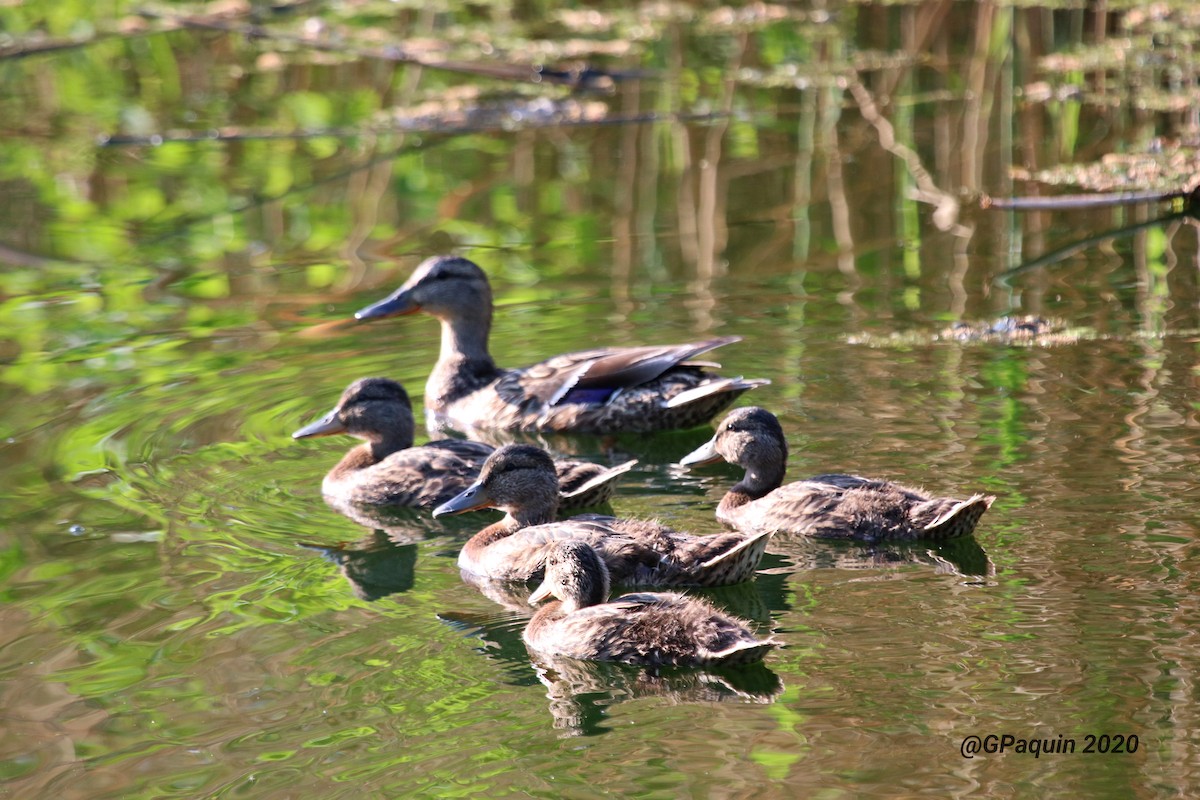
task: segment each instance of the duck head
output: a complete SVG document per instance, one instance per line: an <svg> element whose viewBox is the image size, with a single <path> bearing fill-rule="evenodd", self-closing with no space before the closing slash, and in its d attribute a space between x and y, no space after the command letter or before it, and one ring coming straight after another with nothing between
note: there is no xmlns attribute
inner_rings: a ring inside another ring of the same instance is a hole
<svg viewBox="0 0 1200 800"><path fill-rule="evenodd" d="M469 314L475 317L482 315L490 322L492 295L488 280L482 269L470 260L454 256L434 256L423 261L404 284L387 298L361 309L355 313L356 319L363 321L417 313L423 311L441 319L452 319Z"/></svg>

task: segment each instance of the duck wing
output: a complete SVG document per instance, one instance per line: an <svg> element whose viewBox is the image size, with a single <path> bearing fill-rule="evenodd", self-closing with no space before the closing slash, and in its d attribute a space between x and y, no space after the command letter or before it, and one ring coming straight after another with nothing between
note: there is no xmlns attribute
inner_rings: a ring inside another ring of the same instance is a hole
<svg viewBox="0 0 1200 800"><path fill-rule="evenodd" d="M463 439L443 439L441 440L433 441L414 449L421 449L457 457L465 461L473 462L478 461L480 468L483 462L496 449L490 445L479 442Z"/></svg>
<svg viewBox="0 0 1200 800"><path fill-rule="evenodd" d="M337 490L326 481L326 494L343 495L350 503L376 505L392 505L412 507L431 507L447 501L465 489L474 480L492 448L478 443L459 440L445 440L396 451L375 465L351 473L344 481L350 488Z"/></svg>
<svg viewBox="0 0 1200 800"><path fill-rule="evenodd" d="M566 460L556 460L555 464L558 477L560 502L562 508L582 508L607 502L612 495L615 487L613 482L616 478L632 469L638 462L633 460L611 467L584 461Z"/></svg>
<svg viewBox="0 0 1200 800"><path fill-rule="evenodd" d="M996 497L976 494L966 500L960 501L953 498L934 498L913 508L911 514L914 524L920 528L922 538L943 540L962 537L972 533L982 515L994 501Z"/></svg>
<svg viewBox="0 0 1200 800"><path fill-rule="evenodd" d="M517 382L523 394L536 398L547 406L569 403L603 404L623 389L635 387L651 381L678 366L714 366L710 364L687 364L689 360L703 353L740 340L737 335L684 344L617 348L602 348L561 355L510 373L506 377Z"/></svg>
<svg viewBox="0 0 1200 800"><path fill-rule="evenodd" d="M736 584L752 578L757 569L770 537L771 531L753 533L727 532L699 535L675 531L656 522L639 520L617 520L609 525L624 538L613 542L605 559L615 582L637 586L720 586Z"/></svg>

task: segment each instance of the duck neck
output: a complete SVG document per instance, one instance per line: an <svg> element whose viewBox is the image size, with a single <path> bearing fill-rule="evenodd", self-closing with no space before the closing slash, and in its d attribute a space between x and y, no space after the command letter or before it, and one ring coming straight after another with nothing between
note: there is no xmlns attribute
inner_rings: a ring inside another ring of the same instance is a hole
<svg viewBox="0 0 1200 800"><path fill-rule="evenodd" d="M337 464L330 471L328 475L329 479L336 479L373 466L393 453L411 446L413 441L411 436L396 435L388 436L366 442L350 449Z"/></svg>
<svg viewBox="0 0 1200 800"><path fill-rule="evenodd" d="M464 556L473 560L479 557L490 546L496 542L506 538L517 532L521 527L510 515L506 515L504 518L484 528L472 536L465 544L463 548Z"/></svg>
<svg viewBox="0 0 1200 800"><path fill-rule="evenodd" d="M781 462L778 466L772 465L767 466L755 465L747 467L744 477L727 494L721 501L721 508L733 508L757 500L782 485L785 469Z"/></svg>
<svg viewBox="0 0 1200 800"><path fill-rule="evenodd" d="M425 400L427 407L434 411L441 411L445 406L495 380L500 374L488 350L488 337L490 332L491 312L490 307L485 312L472 317L441 318L441 347L438 361L427 382Z"/></svg>
<svg viewBox="0 0 1200 800"><path fill-rule="evenodd" d="M557 511L557 497L556 492L548 502L507 510L507 514L503 521L509 522L515 530L554 522Z"/></svg>
<svg viewBox="0 0 1200 800"><path fill-rule="evenodd" d="M464 546L464 552L470 557L475 558L494 543L510 536L525 528L552 522L557 508L552 506L548 509L524 509L508 510L504 518L484 528L470 538Z"/></svg>

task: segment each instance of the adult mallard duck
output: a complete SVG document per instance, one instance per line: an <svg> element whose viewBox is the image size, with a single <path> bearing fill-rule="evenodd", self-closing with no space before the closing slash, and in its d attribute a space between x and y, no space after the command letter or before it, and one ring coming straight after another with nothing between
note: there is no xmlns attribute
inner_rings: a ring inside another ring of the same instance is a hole
<svg viewBox="0 0 1200 800"><path fill-rule="evenodd" d="M554 522L559 500L554 465L546 452L532 445L512 444L497 449L484 463L477 481L457 496L434 510L434 517L485 508L496 508L506 512L505 518L479 531L463 547L457 564L472 577L494 580L525 581L542 575L547 551L559 540L584 540L599 551L616 581L627 585L702 586L729 585L751 578L765 549L770 534L749 535L728 532L704 536L681 533L653 521L619 519L611 516L587 515Z"/></svg>
<svg viewBox="0 0 1200 800"><path fill-rule="evenodd" d="M625 595L608 602L610 579L604 560L584 541L566 540L556 542L547 554L544 582L529 597L531 605L552 596L558 599L540 608L528 622L522 637L531 651L581 659L614 661L655 666L724 666L759 662L778 641L757 639L745 622L721 612L702 600L672 593L642 593Z"/></svg>
<svg viewBox="0 0 1200 800"><path fill-rule="evenodd" d="M740 339L732 336L678 345L603 348L560 355L523 369L500 369L487 350L493 308L491 288L484 272L474 263L461 257L439 256L425 260L402 287L387 298L355 313L358 319L367 320L425 311L440 320L442 329L440 357L426 384L425 406L433 424L463 430L474 429L596 433L639 432L691 427L707 421L745 391L770 381L716 376L703 368L715 365L690 361L699 355Z"/></svg>
<svg viewBox="0 0 1200 800"><path fill-rule="evenodd" d="M721 500L715 515L728 526L747 531L777 531L830 539L880 540L949 539L972 534L981 516L996 498L978 493L965 500L929 496L920 491L894 482L840 474L825 474L783 485L787 456L786 438L776 417L760 407L744 407L730 412L718 427L714 438L683 458L680 463L689 466L713 463L722 460L745 468L745 476Z"/></svg>
<svg viewBox="0 0 1200 800"><path fill-rule="evenodd" d="M414 423L410 399L400 383L384 378L364 378L353 382L343 393L336 407L327 416L296 431L292 438L299 439L345 433L366 441L352 449L325 476L321 487L327 498L342 504L381 504L427 508L446 502L471 484L478 476L481 467L494 448L483 443L454 439L441 440L413 447ZM552 462L562 490L558 502L565 507L579 508L601 504L612 495L614 478L632 468L636 460L611 468L587 462L567 460Z"/></svg>

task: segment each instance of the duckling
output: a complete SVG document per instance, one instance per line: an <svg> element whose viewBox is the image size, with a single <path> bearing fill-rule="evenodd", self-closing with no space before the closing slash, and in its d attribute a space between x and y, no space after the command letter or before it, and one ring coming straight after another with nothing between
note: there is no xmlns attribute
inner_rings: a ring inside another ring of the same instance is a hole
<svg viewBox="0 0 1200 800"><path fill-rule="evenodd" d="M465 431L472 429L586 433L642 432L691 427L704 423L747 390L769 383L766 379L722 378L703 369L717 365L691 360L704 353L741 339L735 335L679 345L603 348L560 355L522 369L497 368L487 348L494 305L490 285L483 269L463 257L439 256L423 261L405 284L387 298L356 312L356 319L369 320L424 311L439 319L442 328L441 353L425 387L425 407L435 427L443 426Z"/></svg>
<svg viewBox="0 0 1200 800"><path fill-rule="evenodd" d="M868 541L926 539L948 539L970 535L995 498L976 493L964 501L945 497L930 497L921 491L889 481L839 474L824 474L782 486L787 460L787 443L777 417L760 407L744 407L730 412L717 428L714 438L679 461L686 466L709 464L722 460L745 468L745 476L721 499L715 516L724 524L741 530L786 532L819 538Z"/></svg>
<svg viewBox="0 0 1200 800"><path fill-rule="evenodd" d="M710 586L734 584L752 577L766 546L770 534L723 533L701 536L678 532L653 521L619 519L601 515L585 515L553 522L559 502L553 463L545 451L528 444L510 444L496 450L485 462L475 483L433 511L434 518L484 508L496 508L506 512L505 518L476 533L464 546L457 561L460 569L472 576L493 580L526 581L542 575L547 551L558 540L582 540L598 550L616 581L629 585Z"/></svg>
<svg viewBox="0 0 1200 800"><path fill-rule="evenodd" d="M362 378L350 384L335 407L327 416L296 431L292 438L299 439L345 433L364 440L364 444L352 448L325 476L321 487L325 496L338 504L390 505L429 508L451 499L478 478L480 468L494 448L483 443L454 439L440 440L413 447L414 423L410 399L400 383L384 378ZM635 466L635 460L610 468L587 462L568 460L552 462L563 490L558 500L563 507L579 508L597 505L611 498L614 478Z"/></svg>
<svg viewBox="0 0 1200 800"><path fill-rule="evenodd" d="M546 556L545 580L528 599L532 605L552 596L558 599L540 608L531 618L522 636L529 649L550 655L658 666L727 666L759 662L778 642L772 639L757 640L746 623L721 612L702 600L672 593L642 593L625 595L608 602L610 578L604 559L584 540L555 541Z"/></svg>

